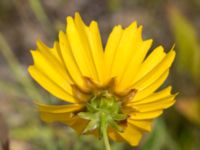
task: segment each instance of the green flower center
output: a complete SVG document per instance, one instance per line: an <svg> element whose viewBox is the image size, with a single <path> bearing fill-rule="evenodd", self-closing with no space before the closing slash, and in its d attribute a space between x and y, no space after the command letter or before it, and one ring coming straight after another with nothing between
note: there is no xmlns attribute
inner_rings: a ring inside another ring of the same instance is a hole
<svg viewBox="0 0 200 150"><path fill-rule="evenodd" d="M110 127L118 131L123 131L122 127L121 127L118 125L119 123L127 118L127 115L123 114L121 111L121 103L116 96L115 96L108 91L106 90L104 91L96 92L88 102L86 105L86 111L84 112L80 112L78 115L82 118L90 121L84 131L84 133L97 129L99 129L100 137L102 137L103 131L104 130Z"/></svg>

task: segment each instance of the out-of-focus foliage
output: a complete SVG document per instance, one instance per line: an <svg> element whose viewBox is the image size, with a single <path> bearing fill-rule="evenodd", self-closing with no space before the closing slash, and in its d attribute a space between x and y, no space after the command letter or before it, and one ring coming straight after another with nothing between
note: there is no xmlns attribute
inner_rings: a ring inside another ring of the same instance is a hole
<svg viewBox="0 0 200 150"><path fill-rule="evenodd" d="M172 27L173 32L175 36L175 41L177 49L177 59L176 68L179 72L180 73L189 75L189 76L197 87L197 92L200 88L200 39L196 30L192 24L177 10L175 8L171 8L170 11L170 20ZM191 121L199 125L200 125L200 94L198 91L196 94L197 96L188 97L188 98L184 97L177 103L177 107L179 111ZM190 88L189 85L188 88Z"/></svg>
<svg viewBox="0 0 200 150"><path fill-rule="evenodd" d="M180 112L192 122L193 122L199 126L200 126L200 101L198 97L193 97L189 98L183 98L179 101L177 103L177 107Z"/></svg>
<svg viewBox="0 0 200 150"><path fill-rule="evenodd" d="M166 126L162 120L157 120L156 125L154 130L148 138L147 142L144 144L141 150L156 150L169 149L178 150L180 149L175 141L173 141L169 134L167 129Z"/></svg>
<svg viewBox="0 0 200 150"><path fill-rule="evenodd" d="M22 95L24 96L28 96L33 99L43 99L40 95L36 88L33 84L29 77L27 76L26 72L22 67L18 61L16 57L13 53L2 34L0 32L0 51L2 55L5 59L7 61L8 67L8 68L11 72L11 73L15 75L15 80L19 83L16 85L10 85L11 87L13 86L18 90L17 86L18 84L22 86L22 88L25 92L22 93L26 95ZM2 81L1 80L0 85L2 89L9 88L5 86L7 86L10 84L7 82ZM4 92L9 91L9 89L8 89ZM16 92L20 93L22 92L18 91Z"/></svg>
<svg viewBox="0 0 200 150"><path fill-rule="evenodd" d="M177 59L176 68L183 73L189 73L189 74L193 79L195 82L196 83L200 84L200 40L198 39L197 32L190 22L189 21L185 19L185 17L178 12L179 11L174 8L171 8L170 13L170 19L174 35L175 35L175 40L177 52Z"/></svg>
<svg viewBox="0 0 200 150"><path fill-rule="evenodd" d="M79 11L87 21L94 19L98 21L105 42L112 26L116 24L122 24L124 27L132 21L137 20L139 25L144 24L144 39L153 36L155 41L155 46L164 42L166 49L170 49L175 42L177 54L177 60L174 68L168 81L174 85L179 93L178 101L175 107L167 111L161 119L155 122L153 132L146 135L138 148L134 148L122 143L112 143L113 150L130 150L134 149L151 150L198 150L200 146L200 91L200 38L199 36L200 0L170 0L166 1L160 0L66 0L27 0L0 0L0 112L4 117L5 122L3 126L9 129L9 139L11 143L11 150L101 150L104 144L91 136L84 135L79 137L75 132L65 126L58 124L51 125L41 122L34 106L34 99L41 100L48 102L52 102L52 98L31 80L27 74L26 67L31 61L28 48L35 48L35 41L39 38L48 43L52 43L58 29L65 29L65 16L74 14L75 11ZM4 139L6 139L5 134L0 133ZM170 23L173 35L170 33ZM180 14L180 10L184 12ZM171 18L168 21L167 17ZM1 127L0 131L3 131Z"/></svg>

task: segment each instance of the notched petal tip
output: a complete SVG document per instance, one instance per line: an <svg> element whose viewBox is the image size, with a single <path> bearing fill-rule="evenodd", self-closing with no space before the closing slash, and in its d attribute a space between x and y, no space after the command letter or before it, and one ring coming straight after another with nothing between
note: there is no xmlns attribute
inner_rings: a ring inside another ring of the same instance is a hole
<svg viewBox="0 0 200 150"><path fill-rule="evenodd" d="M122 29L122 25L117 25L113 27L115 28L113 29L118 28Z"/></svg>
<svg viewBox="0 0 200 150"><path fill-rule="evenodd" d="M175 46L176 46L174 42L174 44L172 46L171 50L174 50Z"/></svg>
<svg viewBox="0 0 200 150"><path fill-rule="evenodd" d="M61 31L59 31L58 40L59 38L59 44L64 42L62 41L66 39L66 35L65 32Z"/></svg>
<svg viewBox="0 0 200 150"><path fill-rule="evenodd" d="M45 44L39 39L36 41L36 44L38 48L43 45Z"/></svg>
<svg viewBox="0 0 200 150"><path fill-rule="evenodd" d="M76 18L81 18L80 14L77 10L75 13L75 18L78 17Z"/></svg>
<svg viewBox="0 0 200 150"><path fill-rule="evenodd" d="M166 89L170 92L168 93L171 94L172 88L172 86L168 86Z"/></svg>
<svg viewBox="0 0 200 150"><path fill-rule="evenodd" d="M138 28L138 30L141 34L142 33L143 27L141 24Z"/></svg>
<svg viewBox="0 0 200 150"><path fill-rule="evenodd" d="M66 19L67 25L72 24L74 24L74 21L72 17L71 16L67 16Z"/></svg>
<svg viewBox="0 0 200 150"><path fill-rule="evenodd" d="M143 41L147 43L147 47L151 47L153 43L153 39L146 39L148 40Z"/></svg>
<svg viewBox="0 0 200 150"><path fill-rule="evenodd" d="M35 65L30 65L27 69L30 75L31 75L32 69L34 66Z"/></svg>
<svg viewBox="0 0 200 150"><path fill-rule="evenodd" d="M137 28L138 25L137 21L134 21L128 26L132 28Z"/></svg>
<svg viewBox="0 0 200 150"><path fill-rule="evenodd" d="M92 22L91 20L90 27L98 27L98 23L97 22L93 20Z"/></svg>
<svg viewBox="0 0 200 150"><path fill-rule="evenodd" d="M33 58L33 54L36 50L37 52L37 49L35 50L31 49L30 52Z"/></svg>
<svg viewBox="0 0 200 150"><path fill-rule="evenodd" d="M172 49L168 52L169 58L170 56L172 60L170 61L173 62L174 61L176 54L175 50L173 49Z"/></svg>
<svg viewBox="0 0 200 150"><path fill-rule="evenodd" d="M176 92L175 94L171 94L175 97L174 98L178 96L180 93L181 92Z"/></svg>
<svg viewBox="0 0 200 150"><path fill-rule="evenodd" d="M161 45L157 46L154 50L155 51L160 51L162 53L166 54L165 50L164 52L164 47Z"/></svg>
<svg viewBox="0 0 200 150"><path fill-rule="evenodd" d="M77 11L75 14L74 20L76 24L80 24L85 25L85 24L81 16Z"/></svg>
<svg viewBox="0 0 200 150"><path fill-rule="evenodd" d="M59 32L59 38L60 38L66 34L61 30Z"/></svg>

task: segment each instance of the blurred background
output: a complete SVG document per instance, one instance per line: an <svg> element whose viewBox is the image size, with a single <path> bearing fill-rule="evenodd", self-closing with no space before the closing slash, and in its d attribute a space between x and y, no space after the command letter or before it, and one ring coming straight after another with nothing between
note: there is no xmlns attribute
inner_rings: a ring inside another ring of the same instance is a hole
<svg viewBox="0 0 200 150"><path fill-rule="evenodd" d="M164 115L155 121L153 132L146 134L140 144L137 148L133 148L124 143L112 143L112 150L199 150L200 144L200 35L200 0L55 0L0 0L0 150L8 150L8 142L11 150L100 150L104 149L102 141L100 141L91 136L79 136L71 129L60 124L44 124L39 118L33 103L33 99L40 99L47 102L55 99L38 86L29 76L27 72L27 66L32 63L32 59L29 50L36 48L35 42L38 38L44 41L47 45L52 46L54 40L57 39L58 30L65 30L65 17L69 15L74 15L75 11L79 11L84 20L88 23L92 20L98 20L104 44L113 26L117 24L121 24L125 27L133 21L137 20L139 24L143 25L143 39L154 38L154 47L162 44L168 52L175 42L176 48L177 56L169 77L164 86L172 83L174 92L180 92L176 104L171 108L165 111Z"/></svg>

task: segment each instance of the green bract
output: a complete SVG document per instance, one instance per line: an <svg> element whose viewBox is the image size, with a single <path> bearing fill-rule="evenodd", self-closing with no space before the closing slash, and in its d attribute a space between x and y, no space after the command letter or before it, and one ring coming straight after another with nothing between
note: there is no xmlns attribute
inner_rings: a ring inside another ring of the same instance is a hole
<svg viewBox="0 0 200 150"><path fill-rule="evenodd" d="M127 117L128 116L122 113L121 112L121 101L118 101L118 98L114 96L107 91L101 91L101 92L94 94L89 102L87 103L85 112L80 112L78 115L82 118L88 120L89 120L89 122L86 128L85 127L84 133L90 131L94 130L98 128L100 129L100 137L102 137L102 126L104 126L107 128L111 126L113 128L118 131L123 131L122 127L121 127L117 124L121 121L125 120Z"/></svg>

